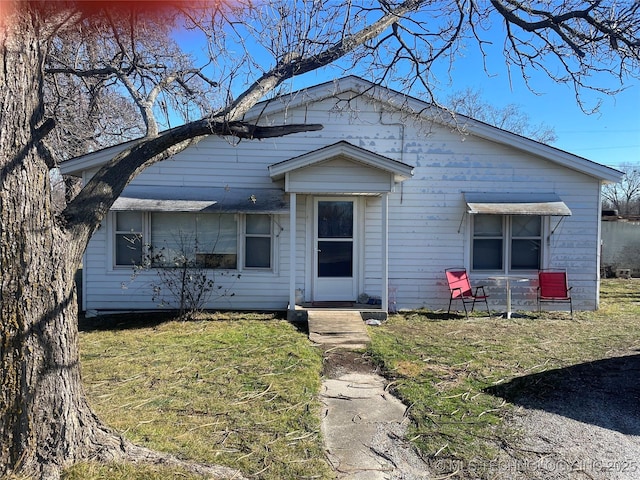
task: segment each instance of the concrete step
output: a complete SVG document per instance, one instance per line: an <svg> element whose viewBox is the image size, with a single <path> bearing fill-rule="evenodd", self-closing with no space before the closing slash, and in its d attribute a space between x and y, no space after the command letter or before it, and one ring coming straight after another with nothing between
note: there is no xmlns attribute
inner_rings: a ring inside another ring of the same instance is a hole
<svg viewBox="0 0 640 480"><path fill-rule="evenodd" d="M370 338L364 321L360 312L354 311L324 310L308 310L308 319L309 337L311 341L322 345L326 345L357 349L364 348L369 344Z"/></svg>

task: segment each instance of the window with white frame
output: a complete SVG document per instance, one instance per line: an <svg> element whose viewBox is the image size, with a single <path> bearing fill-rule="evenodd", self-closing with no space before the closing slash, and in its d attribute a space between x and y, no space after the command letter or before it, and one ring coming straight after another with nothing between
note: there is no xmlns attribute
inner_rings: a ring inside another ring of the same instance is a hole
<svg viewBox="0 0 640 480"><path fill-rule="evenodd" d="M245 225L245 245L244 266L247 268L271 268L272 246L272 236L271 219L269 215L247 215Z"/></svg>
<svg viewBox="0 0 640 480"><path fill-rule="evenodd" d="M220 269L238 269L241 264L244 268L257 269L272 269L272 231L270 215L262 214L204 213L176 212L115 212L115 255L114 262L115 266L128 266L142 264L143 245L147 246L151 264L156 267L173 267L185 261L192 261L205 268Z"/></svg>
<svg viewBox="0 0 640 480"><path fill-rule="evenodd" d="M237 269L237 248L238 228L235 214L182 213L166 212L152 212L150 218L150 243L152 254L152 263L156 266L170 267L188 261L192 261L199 266L207 268Z"/></svg>
<svg viewBox="0 0 640 480"><path fill-rule="evenodd" d="M503 215L477 214L472 216L472 239L471 258L472 270L479 271L510 271L537 270L541 268L542 254L543 217L534 215Z"/></svg>
<svg viewBox="0 0 640 480"><path fill-rule="evenodd" d="M141 212L127 211L117 213L115 220L115 236L114 241L115 247L115 265L127 266L140 265L142 262L143 248L143 215Z"/></svg>

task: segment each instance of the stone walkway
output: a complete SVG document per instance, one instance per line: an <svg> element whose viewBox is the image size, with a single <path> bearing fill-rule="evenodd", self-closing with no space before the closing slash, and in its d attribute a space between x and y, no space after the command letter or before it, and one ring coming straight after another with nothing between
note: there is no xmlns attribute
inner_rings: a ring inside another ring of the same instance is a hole
<svg viewBox="0 0 640 480"><path fill-rule="evenodd" d="M412 455L411 447L403 442L402 438L406 427L405 417L406 407L400 401L384 390L386 382L384 378L374 374L348 373L337 379L324 379L321 398L325 406L322 427L327 457L340 478L352 480L381 480L393 478L407 478L404 471L400 477L399 465L402 460L397 457ZM425 470L419 470L419 475L414 478L423 478ZM398 444L404 444L404 453L398 450Z"/></svg>
<svg viewBox="0 0 640 480"><path fill-rule="evenodd" d="M372 372L356 372L348 371L334 378L323 378L321 400L324 405L322 417L322 429L327 457L340 479L349 480L414 480L430 478L427 467L404 438L407 425L406 406L386 390L387 383L385 378ZM316 312L309 310L309 339L327 349L344 349L355 350L364 349L370 340L366 325L359 312L321 310Z"/></svg>

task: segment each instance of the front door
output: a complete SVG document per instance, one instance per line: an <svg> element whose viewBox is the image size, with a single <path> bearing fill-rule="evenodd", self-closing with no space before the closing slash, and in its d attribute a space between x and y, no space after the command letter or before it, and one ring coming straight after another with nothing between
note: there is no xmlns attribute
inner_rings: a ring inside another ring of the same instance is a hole
<svg viewBox="0 0 640 480"><path fill-rule="evenodd" d="M357 286L356 249L355 234L356 200L340 198L316 198L314 204L315 215L314 224L314 245L315 249L314 262L314 301L355 301L357 296L356 290Z"/></svg>

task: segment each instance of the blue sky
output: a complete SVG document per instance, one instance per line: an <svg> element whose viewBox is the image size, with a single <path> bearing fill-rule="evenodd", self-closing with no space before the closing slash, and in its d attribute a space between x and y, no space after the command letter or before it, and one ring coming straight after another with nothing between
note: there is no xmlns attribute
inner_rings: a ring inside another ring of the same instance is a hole
<svg viewBox="0 0 640 480"><path fill-rule="evenodd" d="M499 107L515 102L529 115L532 124L544 123L554 128L558 139L553 145L558 148L606 165L615 167L623 163L640 164L640 82L628 80L624 84L624 91L613 96L582 90L583 99L589 107L601 102L598 112L588 115L581 110L576 100L575 93L571 85L557 83L540 73L531 77L537 93L530 92L518 71L513 69L510 78L503 58L498 51L491 59L489 65L491 77L483 71L480 55L470 53L469 58L461 58L456 61L452 75L451 91L462 90L468 87L481 89L487 102ZM617 79L610 78L604 83L612 88L620 87Z"/></svg>
<svg viewBox="0 0 640 480"><path fill-rule="evenodd" d="M451 83L442 84L438 87L439 101L445 101L449 95L470 88L481 90L483 99L496 107L503 107L513 103L518 105L528 114L532 125L543 123L554 129L557 139L552 146L605 165L615 168L624 163L640 164L640 80L624 83L624 90L614 96L586 90L580 91L586 106L594 107L601 102L597 113L587 114L579 106L572 85L556 83L541 73L531 78L536 88L535 94L528 88L518 70L513 70L509 76L503 57L499 54L491 58L490 76L483 69L480 54L457 60L451 73ZM326 74L311 74L317 84L327 80ZM619 88L619 82L611 77L607 84L612 88ZM308 78L300 84L309 85Z"/></svg>
<svg viewBox="0 0 640 480"><path fill-rule="evenodd" d="M612 96L586 90L581 91L582 98L589 108L601 102L598 112L588 115L578 105L572 85L556 83L541 72L531 72L531 84L535 85L536 93L532 92L525 84L518 69L513 69L510 76L500 47L502 41L500 28L494 25L491 32L485 32L487 40L495 39L494 46L488 48L489 54L486 59L487 72L485 73L481 54L474 43L470 43L465 56L457 56L450 74L452 82L448 83L448 66L442 70L441 83L436 90L440 101L445 101L452 93L470 88L481 90L485 101L499 108L515 102L528 114L533 125L543 123L553 128L558 138L553 146L596 162L616 168L623 163L640 164L640 79L625 79L624 91ZM330 80L330 71L311 72L301 79L295 79L290 83L296 89ZM200 49L195 44L197 37L182 30L175 35L183 47L195 53ZM620 86L616 78L597 79L601 85L614 89ZM356 76L363 72L352 71Z"/></svg>

